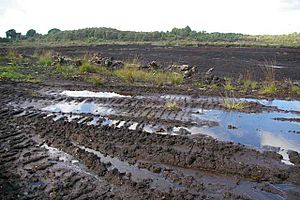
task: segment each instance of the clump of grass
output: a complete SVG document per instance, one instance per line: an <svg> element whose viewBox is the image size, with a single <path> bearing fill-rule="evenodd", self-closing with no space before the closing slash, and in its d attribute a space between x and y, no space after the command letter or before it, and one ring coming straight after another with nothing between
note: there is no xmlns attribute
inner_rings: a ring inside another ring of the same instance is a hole
<svg viewBox="0 0 300 200"><path fill-rule="evenodd" d="M22 81L26 82L30 82L35 83L40 81L34 78L30 75L25 75L21 73L17 67L10 66L6 67L0 66L0 79L6 79Z"/></svg>
<svg viewBox="0 0 300 200"><path fill-rule="evenodd" d="M80 74L80 73L77 67L73 66L74 65L63 66L59 64L58 63L55 67L56 72L60 73L61 74L66 77L76 76L76 75Z"/></svg>
<svg viewBox="0 0 300 200"><path fill-rule="evenodd" d="M247 79L243 81L243 88L247 90L249 89L254 90L257 88L257 82L256 81L252 81L252 80Z"/></svg>
<svg viewBox="0 0 300 200"><path fill-rule="evenodd" d="M18 57L17 53L14 51L10 49L9 49L7 53L7 56L6 56L9 61L13 67L17 66L17 62L19 58Z"/></svg>
<svg viewBox="0 0 300 200"><path fill-rule="evenodd" d="M38 97L39 95L39 93L35 91L30 91L29 94L31 97Z"/></svg>
<svg viewBox="0 0 300 200"><path fill-rule="evenodd" d="M230 80L226 80L226 82L224 86L224 89L228 91L233 91L237 89L232 85L232 81Z"/></svg>
<svg viewBox="0 0 300 200"><path fill-rule="evenodd" d="M260 94L265 95L271 94L275 94L278 90L275 83L274 82L268 83L270 82L266 82L265 85L264 84L260 90Z"/></svg>
<svg viewBox="0 0 300 200"><path fill-rule="evenodd" d="M44 52L39 55L38 57L38 61L40 65L46 66L50 66L52 63L52 54L49 50L48 52Z"/></svg>
<svg viewBox="0 0 300 200"><path fill-rule="evenodd" d="M300 87L298 86L294 86L290 88L290 92L293 93L298 94L296 95L300 95Z"/></svg>
<svg viewBox="0 0 300 200"><path fill-rule="evenodd" d="M246 107L246 103L241 101L238 101L230 99L225 99L223 103L223 107L228 110L242 110Z"/></svg>
<svg viewBox="0 0 300 200"><path fill-rule="evenodd" d="M179 107L177 103L175 102L166 102L164 106L166 110L173 111L175 111L179 109Z"/></svg>
<svg viewBox="0 0 300 200"><path fill-rule="evenodd" d="M96 86L98 86L103 85L104 81L103 80L100 76L93 75L93 76L86 78L86 80L87 82L92 84Z"/></svg>
<svg viewBox="0 0 300 200"><path fill-rule="evenodd" d="M97 67L87 62L83 62L81 66L79 67L79 71L82 73L96 73L97 71Z"/></svg>
<svg viewBox="0 0 300 200"><path fill-rule="evenodd" d="M182 83L184 78L183 75L173 72L154 71L156 70L148 71L146 71L139 69L137 65L133 64L125 64L124 68L118 69L113 72L113 75L128 83L134 83L138 82L151 83L159 86L166 85L178 85Z"/></svg>

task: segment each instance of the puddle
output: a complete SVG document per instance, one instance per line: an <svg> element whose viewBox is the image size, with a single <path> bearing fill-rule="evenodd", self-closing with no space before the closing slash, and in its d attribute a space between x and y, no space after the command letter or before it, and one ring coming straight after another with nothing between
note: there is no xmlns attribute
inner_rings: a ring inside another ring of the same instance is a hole
<svg viewBox="0 0 300 200"><path fill-rule="evenodd" d="M299 111L300 113L300 101L295 101L297 100L292 101L282 100L277 100L277 99L269 101L264 99L260 99L246 98L240 98L240 100L250 102L256 102L266 106L274 106L278 108L279 109L289 111Z"/></svg>
<svg viewBox="0 0 300 200"><path fill-rule="evenodd" d="M290 113L273 112L253 113L234 112L218 110L201 110L201 114L191 114L196 119L213 120L218 122L220 126L210 127L199 127L195 126L188 129L192 134L205 134L217 139L224 141L231 141L261 149L265 146L277 147L281 148L279 152L283 157L286 164L290 164L288 158L286 150L293 150L300 153L300 134L294 134L289 131L300 131L300 123L294 122L273 120L273 118L278 117L290 118L299 117L299 115ZM229 128L234 127L236 128Z"/></svg>
<svg viewBox="0 0 300 200"><path fill-rule="evenodd" d="M49 157L56 158L58 157L59 161L62 161L56 164L61 165L63 165L63 167L67 167L82 173L86 174L95 178L98 180L100 180L98 176L87 169L85 165L82 164L72 156L56 148L48 146L45 142L41 147L42 147L48 150Z"/></svg>
<svg viewBox="0 0 300 200"><path fill-rule="evenodd" d="M130 164L124 161L122 161L116 158L113 158L109 156L105 156L100 152L77 144L73 144L75 145L81 149L94 154L98 156L101 160L101 162L106 163L111 163L112 166L107 169L112 170L113 168L117 168L121 173L130 173L131 175L131 179L134 181L141 181L146 179L150 179L154 180L149 184L153 187L158 187L163 190L163 189L167 189L170 187L180 187L180 186L162 177L161 175L153 173L145 169L141 169L134 165L130 165Z"/></svg>
<svg viewBox="0 0 300 200"><path fill-rule="evenodd" d="M114 114L114 112L112 108L110 108L91 102L82 102L80 103L72 101L73 102L65 102L59 103L42 108L43 111L55 112L66 113L74 113L79 114L81 113L99 115L107 115Z"/></svg>
<svg viewBox="0 0 300 200"><path fill-rule="evenodd" d="M74 91L66 90L64 91L59 94L64 95L71 97L88 97L105 98L122 98L129 97L131 96L127 96L112 92L94 92L86 90L80 91Z"/></svg>

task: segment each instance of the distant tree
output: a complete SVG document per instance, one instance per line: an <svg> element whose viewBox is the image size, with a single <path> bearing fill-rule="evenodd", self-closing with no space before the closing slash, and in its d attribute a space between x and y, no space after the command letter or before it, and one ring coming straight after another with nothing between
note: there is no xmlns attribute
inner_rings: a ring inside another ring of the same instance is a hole
<svg viewBox="0 0 300 200"><path fill-rule="evenodd" d="M11 39L16 39L17 38L17 34L15 29L11 29L7 31L6 32L6 38Z"/></svg>
<svg viewBox="0 0 300 200"><path fill-rule="evenodd" d="M62 30L55 28L53 28L49 30L48 33L49 34L53 34L61 31Z"/></svg>
<svg viewBox="0 0 300 200"><path fill-rule="evenodd" d="M37 35L36 31L33 29L29 29L31 30L28 30L26 34L26 38L28 38L33 37Z"/></svg>

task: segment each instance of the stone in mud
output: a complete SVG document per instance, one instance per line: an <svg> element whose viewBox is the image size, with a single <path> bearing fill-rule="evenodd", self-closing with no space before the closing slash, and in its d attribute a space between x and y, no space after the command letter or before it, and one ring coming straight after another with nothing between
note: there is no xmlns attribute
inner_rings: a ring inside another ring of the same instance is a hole
<svg viewBox="0 0 300 200"><path fill-rule="evenodd" d="M300 156L298 152L290 150L288 153L289 155L290 161L296 165L300 165Z"/></svg>
<svg viewBox="0 0 300 200"><path fill-rule="evenodd" d="M184 128L180 128L178 132L179 135L190 135L191 133L191 132Z"/></svg>
<svg viewBox="0 0 300 200"><path fill-rule="evenodd" d="M159 66L156 61L151 61L148 66L148 68L157 69L159 68Z"/></svg>
<svg viewBox="0 0 300 200"><path fill-rule="evenodd" d="M233 125L229 124L228 127L228 129L237 129L237 127Z"/></svg>

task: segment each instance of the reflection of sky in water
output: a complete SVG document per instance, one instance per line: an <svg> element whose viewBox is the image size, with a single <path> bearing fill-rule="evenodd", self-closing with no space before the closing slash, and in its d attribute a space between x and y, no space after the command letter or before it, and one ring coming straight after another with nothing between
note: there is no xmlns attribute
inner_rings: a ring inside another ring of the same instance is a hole
<svg viewBox="0 0 300 200"><path fill-rule="evenodd" d="M42 110L47 111L53 112L72 113L82 113L101 114L111 114L113 113L113 109L96 104L92 102L83 102L79 103L73 102L65 102L63 103L58 103L54 105L51 105L42 109Z"/></svg>
<svg viewBox="0 0 300 200"><path fill-rule="evenodd" d="M63 95L64 95L72 97L91 97L102 98L106 98L123 97L129 97L131 96L126 96L122 95L112 92L94 92L86 90L80 91L72 91L66 90L60 93Z"/></svg>
<svg viewBox="0 0 300 200"><path fill-rule="evenodd" d="M252 102L257 102L264 105L269 106L275 106L280 109L285 110L292 111L290 110L296 111L300 111L300 101L295 101L277 100L273 100L269 101L264 99L258 99L244 98L239 99L242 100Z"/></svg>
<svg viewBox="0 0 300 200"><path fill-rule="evenodd" d="M210 110L205 112L202 114L193 114L193 117L196 119L214 120L219 122L219 126L208 128L193 127L189 129L193 134L200 133L204 133L218 139L227 141L231 141L260 148L265 145L280 147L288 149L296 150L300 152L299 146L300 146L300 134L289 133L288 131L300 131L300 123L284 121L273 120L272 118L279 117L289 117L287 118L299 117L299 115L288 113L271 112L255 113L230 112L218 110ZM228 125L232 125L238 128L236 129L228 129Z"/></svg>

